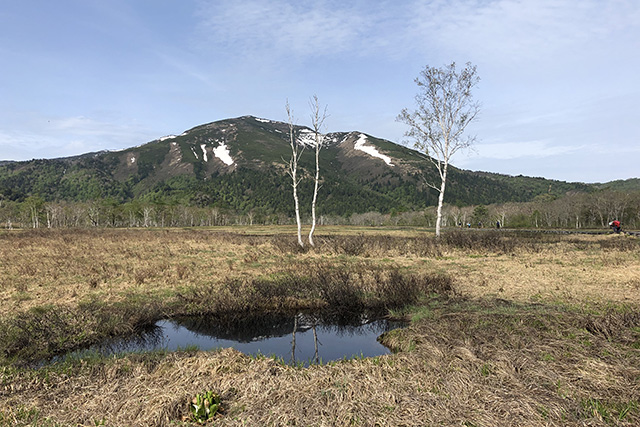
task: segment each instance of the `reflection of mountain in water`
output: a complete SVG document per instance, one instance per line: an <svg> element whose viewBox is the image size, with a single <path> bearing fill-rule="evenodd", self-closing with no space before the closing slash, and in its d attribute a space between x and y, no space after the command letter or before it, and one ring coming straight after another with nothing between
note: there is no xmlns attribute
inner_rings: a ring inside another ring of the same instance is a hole
<svg viewBox="0 0 640 427"><path fill-rule="evenodd" d="M304 363L335 360L354 355L371 356L386 354L389 350L377 342L378 336L387 331L404 326L404 322L395 322L370 316L365 314L353 315L335 315L312 313L283 314L273 313L267 313L257 316L223 318L212 316L181 317L169 320L162 320L132 336L108 340L87 349L76 351L54 360L60 360L67 357L82 358L95 353L106 355L136 352L146 352L158 350L171 351L192 346L205 350L222 347L233 347L247 354L267 354L288 359L293 363L300 361Z"/></svg>
<svg viewBox="0 0 640 427"><path fill-rule="evenodd" d="M339 335L359 335L377 332L381 334L400 325L392 322L378 321L364 314L348 315L311 314L305 313L291 314L267 313L259 316L249 316L241 318L227 319L200 316L173 318L173 322L195 333L212 337L246 343L276 337L288 336L293 332L304 332L314 328Z"/></svg>

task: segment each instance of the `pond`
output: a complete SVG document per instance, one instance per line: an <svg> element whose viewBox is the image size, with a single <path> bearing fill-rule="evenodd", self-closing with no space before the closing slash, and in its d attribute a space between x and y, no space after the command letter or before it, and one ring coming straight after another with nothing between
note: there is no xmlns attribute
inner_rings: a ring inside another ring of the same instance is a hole
<svg viewBox="0 0 640 427"><path fill-rule="evenodd" d="M390 353L389 349L378 342L378 337L385 332L407 325L403 322L371 317L363 314L352 316L333 316L303 313L290 315L270 314L227 321L211 317L182 317L158 321L154 326L133 337L108 341L88 349L71 353L66 357L80 357L88 353L98 353L104 355L162 350L167 351L195 348L202 350L210 350L218 348L232 347L246 354L272 356L280 358L286 363L307 365L311 363L320 363L354 357L371 357Z"/></svg>

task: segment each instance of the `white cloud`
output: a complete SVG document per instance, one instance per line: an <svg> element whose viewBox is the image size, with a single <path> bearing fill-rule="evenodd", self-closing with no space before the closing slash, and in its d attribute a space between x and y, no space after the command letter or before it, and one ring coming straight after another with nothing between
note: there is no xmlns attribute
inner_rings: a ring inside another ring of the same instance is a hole
<svg viewBox="0 0 640 427"><path fill-rule="evenodd" d="M496 0L490 1L459 0L453 1L417 2L410 26L406 25L409 41L421 35L432 43L426 44L433 46L433 42L448 50L471 54L489 63L499 59L503 62L535 61L544 63L559 53L589 55L593 53L584 49L589 45L593 48L599 47L598 42L608 43L618 43L619 39L609 40L610 35L627 33L638 34L638 18L640 14L640 5L636 2L621 0L605 2L597 0L584 0L577 2L570 0Z"/></svg>
<svg viewBox="0 0 640 427"><path fill-rule="evenodd" d="M599 0L461 0L352 2L275 0L271 1L200 0L198 38L199 50L220 60L283 65L281 61L293 58L293 62L343 58L346 54L353 58L368 58L377 62L405 62L405 67L415 64L440 65L455 59L461 62L471 61L479 65L482 73L508 74L515 78L552 75L559 70L579 76L585 72L580 66L593 66L594 52L606 56L605 63L640 46L640 2L625 0L615 0L603 3ZM621 38L626 46L620 46Z"/></svg>
<svg viewBox="0 0 640 427"><path fill-rule="evenodd" d="M314 2L295 2L280 0L266 2L258 0L252 0L240 2L232 0L201 1L199 31L204 36L203 47L214 45L243 57L251 57L257 55L263 58L272 56L289 55L331 55L351 50L358 43L362 30L368 26L368 21L356 10L346 6L342 3Z"/></svg>

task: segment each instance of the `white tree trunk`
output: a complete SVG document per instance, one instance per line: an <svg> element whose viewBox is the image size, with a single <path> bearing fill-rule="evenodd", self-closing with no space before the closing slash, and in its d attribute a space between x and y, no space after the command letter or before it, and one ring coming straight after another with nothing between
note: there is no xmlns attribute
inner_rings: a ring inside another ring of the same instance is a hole
<svg viewBox="0 0 640 427"><path fill-rule="evenodd" d="M299 246L304 248L304 243L302 239L302 229L299 205L299 200L297 190L299 182L297 175L297 170L299 158L302 150L296 142L294 129L293 116L288 102L287 100L286 107L289 123L289 137L292 154L289 163L289 168L288 173L292 179L293 194L297 228L297 237Z"/></svg>
<svg viewBox="0 0 640 427"><path fill-rule="evenodd" d="M440 237L441 232L442 212L445 190L447 174L447 164L445 163L443 172L441 176L441 186L440 186L438 202L436 220L436 237Z"/></svg>
<svg viewBox="0 0 640 427"><path fill-rule="evenodd" d="M37 229L35 228L39 228L39 220L37 211L35 207L32 207L31 209L32 223L32 228Z"/></svg>
<svg viewBox="0 0 640 427"><path fill-rule="evenodd" d="M300 214L299 205L299 200L297 192L297 187L296 174L291 175L294 182L293 189L293 193L295 209L296 220L297 228L297 234L298 244L302 247L304 247L304 243L302 239L302 230Z"/></svg>
<svg viewBox="0 0 640 427"><path fill-rule="evenodd" d="M296 314L294 317L294 326L292 334L292 342L291 359L292 363L295 363L296 340L296 335L298 324L298 319Z"/></svg>
<svg viewBox="0 0 640 427"><path fill-rule="evenodd" d="M311 229L309 235L309 243L311 246L315 246L313 239L313 234L315 230L316 224L316 207L317 195L319 187L319 161L320 143L317 133L316 135L316 150L315 154L316 162L316 169L314 186L314 190L312 202L312 218Z"/></svg>
<svg viewBox="0 0 640 427"><path fill-rule="evenodd" d="M290 172L292 178L293 194L295 211L297 228L297 235L298 243L300 247L304 247L304 243L302 239L302 229L299 204L299 199L297 189L299 182L297 175L298 152L294 141L292 137L292 156Z"/></svg>
<svg viewBox="0 0 640 427"><path fill-rule="evenodd" d="M310 105L312 113L311 117L312 119L313 130L315 138L315 162L316 168L314 184L314 190L312 202L312 220L311 229L309 235L309 243L311 246L315 246L313 239L313 234L316 227L316 208L317 196L319 188L320 171L319 164L319 155L323 142L323 137L320 131L327 116L326 113L326 108L321 112L317 95L314 95L310 101Z"/></svg>
<svg viewBox="0 0 640 427"><path fill-rule="evenodd" d="M151 208L147 207L146 207L144 208L143 209L143 217L144 221L143 226L146 228L150 227Z"/></svg>

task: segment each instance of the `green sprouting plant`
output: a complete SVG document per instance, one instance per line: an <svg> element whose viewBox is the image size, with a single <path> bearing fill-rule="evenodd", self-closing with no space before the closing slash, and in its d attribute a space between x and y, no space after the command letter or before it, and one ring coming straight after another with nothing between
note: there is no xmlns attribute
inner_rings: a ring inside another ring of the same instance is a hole
<svg viewBox="0 0 640 427"><path fill-rule="evenodd" d="M196 344L189 344L184 347L178 346L176 350L177 352L194 353L199 351L200 349L200 347Z"/></svg>
<svg viewBox="0 0 640 427"><path fill-rule="evenodd" d="M542 356L542 360L545 361L550 362L555 360L554 356L548 353L544 353Z"/></svg>
<svg viewBox="0 0 640 427"><path fill-rule="evenodd" d="M480 370L481 375L484 377L486 377L490 375L491 373L491 369L490 365L485 363L486 364L483 364Z"/></svg>
<svg viewBox="0 0 640 427"><path fill-rule="evenodd" d="M632 401L621 405L622 406L619 412L618 419L622 421L623 420L631 413L637 412L638 408L638 404L636 401Z"/></svg>
<svg viewBox="0 0 640 427"><path fill-rule="evenodd" d="M219 395L212 391L206 391L206 392L198 394L193 398L189 406L192 418L195 422L204 423L213 418L221 409L221 399Z"/></svg>
<svg viewBox="0 0 640 427"><path fill-rule="evenodd" d="M589 415L598 416L606 422L608 422L610 418L610 413L609 409L605 403L597 399L590 398L583 401L582 405Z"/></svg>

